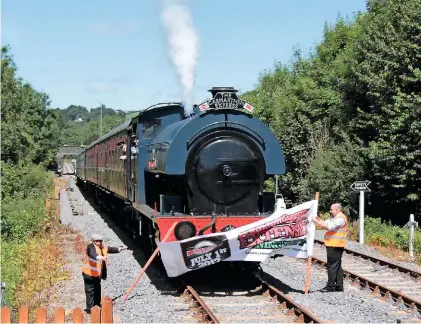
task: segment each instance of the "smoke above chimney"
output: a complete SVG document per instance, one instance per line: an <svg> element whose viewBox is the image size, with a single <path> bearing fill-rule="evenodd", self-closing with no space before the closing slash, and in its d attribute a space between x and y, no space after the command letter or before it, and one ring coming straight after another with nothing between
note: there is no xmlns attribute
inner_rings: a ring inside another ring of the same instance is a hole
<svg viewBox="0 0 421 324"><path fill-rule="evenodd" d="M163 0L162 5L161 19L165 29L167 38L168 50L168 54L178 75L181 88L185 115L189 116L193 111L194 93L193 89L195 81L196 66L199 54L199 37L194 27L190 11L188 7L182 4L180 0Z"/></svg>

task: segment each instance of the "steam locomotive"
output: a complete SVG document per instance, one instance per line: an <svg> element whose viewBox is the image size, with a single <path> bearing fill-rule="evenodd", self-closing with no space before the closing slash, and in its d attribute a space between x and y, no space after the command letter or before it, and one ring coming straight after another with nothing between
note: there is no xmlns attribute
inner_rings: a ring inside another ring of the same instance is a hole
<svg viewBox="0 0 421 324"><path fill-rule="evenodd" d="M99 204L111 211L118 221L128 229L135 238L158 241L162 239L174 222L179 221L168 241L180 240L209 233L226 231L259 220L272 214L275 208L275 193L263 191L264 180L285 172L285 162L282 148L273 132L263 123L251 115L254 107L246 101L239 99L233 87L214 87L208 91L213 95L211 99L193 107L193 112L186 117L182 103L159 103L141 111L139 115L115 128L92 143L77 157L75 173L78 183L91 194Z"/></svg>

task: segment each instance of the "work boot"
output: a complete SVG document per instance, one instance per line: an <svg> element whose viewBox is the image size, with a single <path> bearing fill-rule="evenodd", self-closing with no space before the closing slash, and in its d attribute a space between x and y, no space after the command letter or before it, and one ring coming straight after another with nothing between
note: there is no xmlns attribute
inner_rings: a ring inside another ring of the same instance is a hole
<svg viewBox="0 0 421 324"><path fill-rule="evenodd" d="M319 291L323 293L328 292L334 292L335 290L335 288L329 287L327 286L323 288Z"/></svg>

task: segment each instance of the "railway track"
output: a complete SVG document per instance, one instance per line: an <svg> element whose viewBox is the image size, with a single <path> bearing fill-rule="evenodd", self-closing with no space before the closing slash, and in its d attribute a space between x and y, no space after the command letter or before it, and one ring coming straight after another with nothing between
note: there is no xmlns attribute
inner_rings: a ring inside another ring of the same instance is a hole
<svg viewBox="0 0 421 324"><path fill-rule="evenodd" d="M318 317L307 308L300 305L295 302L291 298L275 287L260 279L255 278L258 282L258 286L253 289L249 289L245 291L231 291L229 290L216 292L199 286L194 289L192 285L184 284L184 290L182 295L186 301L190 303L190 310L194 312L194 317L201 322L212 323L234 323L247 322L262 323L281 322L290 323L294 322L305 323L318 323L322 322Z"/></svg>
<svg viewBox="0 0 421 324"><path fill-rule="evenodd" d="M178 288L178 294L174 294L175 302L169 301L168 305L174 303L170 309L175 309L181 320L184 309L187 316L186 321L223 322L322 322L319 318L306 308L302 307L292 300L290 296L283 293L265 281L252 284L253 288L248 287L244 289L229 290L218 287L213 283L208 283L208 277L202 276L198 279L206 283L200 284L188 282L182 285L175 284L173 289ZM386 299L392 299L413 310L417 310L421 313L420 305L421 291L420 273L394 264L389 267L387 261L377 259L358 253L347 251L343 258L343 267L345 271L346 278L350 279L356 286L370 288L375 295L379 295ZM313 260L324 267L326 258L324 246L315 244ZM148 276L159 277L153 284L158 284L164 295L169 288L162 288L164 279L156 273L160 271L151 269ZM178 296L181 292L184 300L189 301L188 308L184 301L179 301ZM292 259L298 266L303 264L301 259ZM227 279L215 278L225 282L225 286L231 282ZM209 267L210 273L215 272L216 265ZM239 279L236 273L238 281L248 282L251 278ZM192 310L194 314L193 319L189 314ZM226 272L218 272L228 276ZM166 305L165 301L161 307ZM315 243L322 243L320 240Z"/></svg>
<svg viewBox="0 0 421 324"><path fill-rule="evenodd" d="M169 279L165 277L165 271L162 264L157 262L152 264L148 271L148 277L160 286L161 294L168 295L181 296L183 301L171 301L167 304L160 305L164 308L175 309L180 312L178 320L185 322L207 322L211 323L230 322L254 322L258 323L281 322L300 322L304 323L320 322L316 315L306 308L302 307L277 288L246 272L242 275L246 277L239 277L239 273L232 269L226 272L216 271L218 266L224 267L224 263L200 270L180 279L176 278ZM107 217L105 211L102 215L113 231L123 236L127 234L124 228ZM78 202L70 200L70 205L73 216L80 216L85 214L78 210ZM144 253L144 249L134 242L129 246L135 256ZM222 279L218 272L225 275ZM68 190L73 192L73 188ZM184 313L189 314L185 317Z"/></svg>
<svg viewBox="0 0 421 324"><path fill-rule="evenodd" d="M373 295L382 297L383 300L393 299L394 303L405 305L411 311L417 311L421 317L421 273L405 267L358 252L345 248L342 260L342 266L346 280L351 280L353 285L365 289L370 289ZM322 241L315 240L314 250L312 259L314 263L326 267L326 252Z"/></svg>
<svg viewBox="0 0 421 324"><path fill-rule="evenodd" d="M233 291L226 289L218 292L196 284L185 284L183 291L183 296L190 304L190 308L194 313L194 317L201 322L215 323L242 322L254 322L259 323L282 322L321 323L321 319L307 308L298 304L287 295L262 279L254 278L260 282L255 288ZM345 279L351 281L353 286L363 289L369 289L374 297L379 297L384 301L393 300L397 306L403 306L409 311L415 313L418 318L414 318L414 322L421 322L421 273L411 269L346 248L342 260ZM313 263L326 267L326 252L322 241L315 240ZM214 287L210 283L208 287Z"/></svg>
<svg viewBox="0 0 421 324"><path fill-rule="evenodd" d="M72 163L68 162L64 162L62 166L62 175L73 175L75 173L74 166Z"/></svg>
<svg viewBox="0 0 421 324"><path fill-rule="evenodd" d="M396 270L404 274L408 274L409 275L418 282L421 282L421 272L415 271L406 267L392 263L388 261L383 259L379 259L372 256L366 255L366 254L345 248L345 252L346 254L356 256L366 260L368 260L380 266L387 266L388 268ZM324 242L320 240L316 239L315 238L315 242L319 245L324 245Z"/></svg>

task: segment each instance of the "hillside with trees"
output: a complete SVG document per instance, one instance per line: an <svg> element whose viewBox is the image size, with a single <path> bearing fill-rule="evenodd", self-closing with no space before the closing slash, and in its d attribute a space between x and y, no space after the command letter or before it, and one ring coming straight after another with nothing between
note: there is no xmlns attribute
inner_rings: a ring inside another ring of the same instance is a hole
<svg viewBox="0 0 421 324"><path fill-rule="evenodd" d="M78 106L72 105L61 111L63 127L61 135L61 143L64 145L87 145L99 137L101 132L101 107L96 107L89 110L83 106ZM120 110L115 110L111 108L103 107L102 110L102 134L104 134L113 128L124 122L126 119L126 113Z"/></svg>
<svg viewBox="0 0 421 324"><path fill-rule="evenodd" d="M243 94L243 98L255 105L257 116L271 127L278 137L285 150L287 174L281 178L282 192L293 201L312 199L316 190L321 192L320 208L328 211L329 204L335 201L341 202L353 218L358 217L358 196L349 187L356 180L370 180L372 192L366 195L366 214L391 220L401 225L407 222L410 212L419 217L421 211L421 0L368 0L367 12L352 18L339 18L334 25L325 25L323 39L306 58L297 47L289 64L278 63L271 69L262 73L254 90Z"/></svg>

